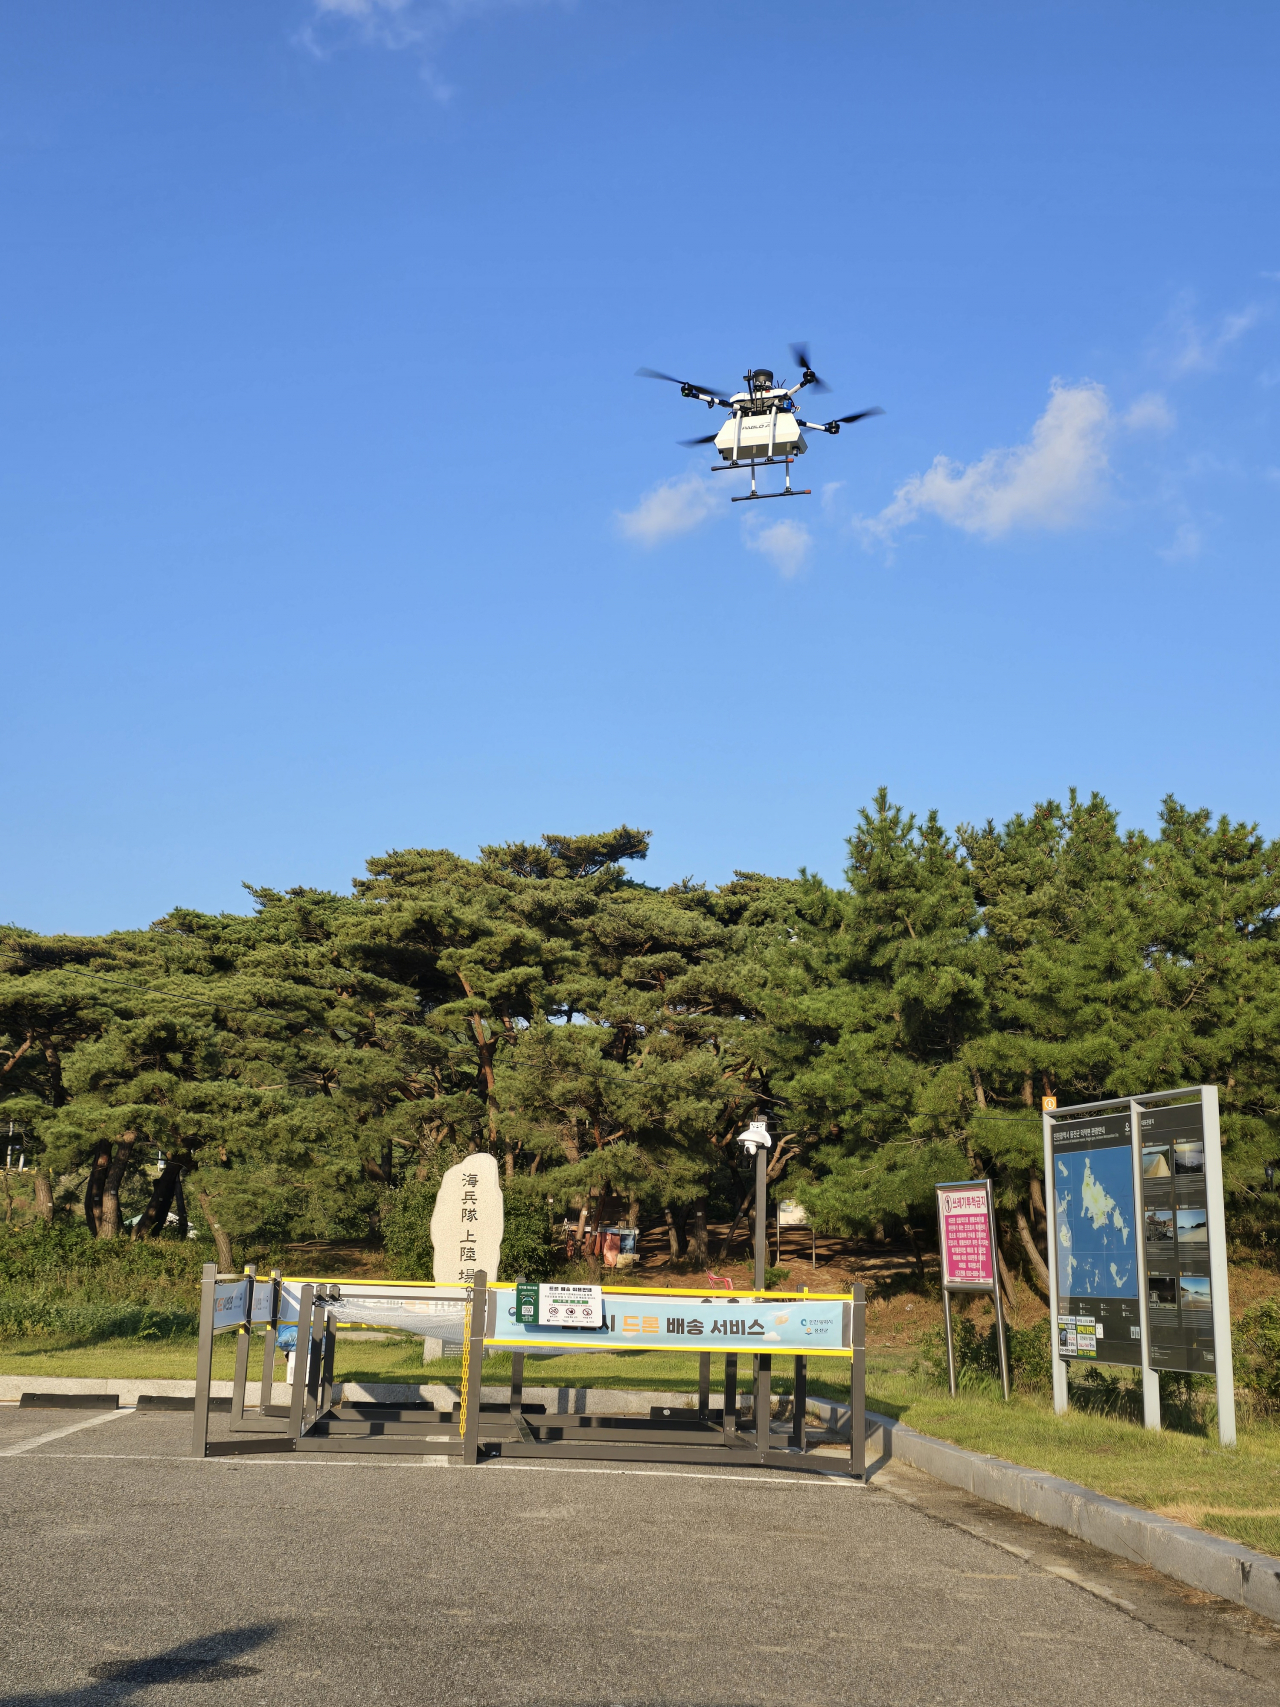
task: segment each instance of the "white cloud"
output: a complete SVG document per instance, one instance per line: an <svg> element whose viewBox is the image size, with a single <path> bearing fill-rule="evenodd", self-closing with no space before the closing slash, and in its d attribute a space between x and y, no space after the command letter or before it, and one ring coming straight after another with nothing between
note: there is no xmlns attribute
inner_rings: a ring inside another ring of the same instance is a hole
<svg viewBox="0 0 1280 1707"><path fill-rule="evenodd" d="M400 13L408 8L411 0L313 0L319 13L333 13L356 18L370 18L382 13Z"/></svg>
<svg viewBox="0 0 1280 1707"><path fill-rule="evenodd" d="M1203 537L1199 529L1189 522L1183 522L1177 528L1173 539L1168 546L1159 551L1158 555L1168 562L1184 561L1192 559L1199 555L1203 542Z"/></svg>
<svg viewBox="0 0 1280 1707"><path fill-rule="evenodd" d="M296 41L320 59L328 56L335 46L353 38L363 44L393 50L417 50L422 77L438 98L446 101L453 92L439 77L432 61L434 53L444 37L471 18L502 7L534 2L530 0L313 0L314 22L300 31Z"/></svg>
<svg viewBox="0 0 1280 1707"><path fill-rule="evenodd" d="M634 510L617 514L619 525L626 536L648 546L693 530L705 520L717 506L720 490L704 477L693 474L667 480L646 494Z"/></svg>
<svg viewBox="0 0 1280 1707"><path fill-rule="evenodd" d="M1165 398L1160 393L1147 393L1135 400L1123 416L1123 424L1131 431L1142 431L1169 432L1176 423L1176 416Z"/></svg>
<svg viewBox="0 0 1280 1707"><path fill-rule="evenodd" d="M1114 421L1105 388L1091 381L1069 386L1055 379L1047 407L1034 426L1028 444L990 450L975 462L963 466L940 454L925 474L914 476L898 488L891 503L876 517L857 522L861 530L885 540L917 517L931 514L966 532L997 538L1016 528L1065 528L1083 521L1104 492L1108 468L1107 443Z"/></svg>
<svg viewBox="0 0 1280 1707"><path fill-rule="evenodd" d="M812 545L812 538L807 528L799 522L783 518L772 524L755 528L748 532L745 542L748 548L766 555L784 577L791 578L799 572Z"/></svg>
<svg viewBox="0 0 1280 1707"><path fill-rule="evenodd" d="M1216 326L1202 325L1194 314L1194 296L1184 292L1176 300L1166 320L1167 349L1164 359L1172 374L1178 377L1191 373L1214 371L1228 348L1258 324L1263 317L1263 310L1255 304L1221 316Z"/></svg>

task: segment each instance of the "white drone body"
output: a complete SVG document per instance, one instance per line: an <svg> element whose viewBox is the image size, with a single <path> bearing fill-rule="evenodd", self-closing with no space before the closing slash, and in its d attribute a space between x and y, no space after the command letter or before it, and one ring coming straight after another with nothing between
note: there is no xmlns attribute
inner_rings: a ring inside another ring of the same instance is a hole
<svg viewBox="0 0 1280 1707"><path fill-rule="evenodd" d="M801 429L837 434L843 426L884 412L876 406L821 424L800 419L795 402L796 395L810 384L822 392L829 389L812 370L805 345L792 345L792 353L802 370L802 379L790 388L776 386L772 370L758 368L744 375L745 390L726 397L711 389L642 367L638 374L679 384L682 395L705 402L709 408L722 407L730 409L730 417L716 433L682 443L689 446L713 443L722 461L712 467L715 473L750 468L751 491L733 498L733 502L775 497L811 495L810 490L791 487L791 462L809 449ZM784 488L780 492L760 493L756 486L756 466L784 462L786 469Z"/></svg>

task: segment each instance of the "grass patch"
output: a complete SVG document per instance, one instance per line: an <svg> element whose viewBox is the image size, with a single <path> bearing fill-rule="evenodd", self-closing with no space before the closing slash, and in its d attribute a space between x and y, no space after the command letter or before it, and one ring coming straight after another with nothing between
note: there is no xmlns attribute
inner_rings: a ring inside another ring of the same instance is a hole
<svg viewBox="0 0 1280 1707"><path fill-rule="evenodd" d="M1200 1526L1213 1533L1238 1542L1258 1551L1280 1556L1280 1514L1257 1514L1243 1515L1211 1511L1204 1514Z"/></svg>

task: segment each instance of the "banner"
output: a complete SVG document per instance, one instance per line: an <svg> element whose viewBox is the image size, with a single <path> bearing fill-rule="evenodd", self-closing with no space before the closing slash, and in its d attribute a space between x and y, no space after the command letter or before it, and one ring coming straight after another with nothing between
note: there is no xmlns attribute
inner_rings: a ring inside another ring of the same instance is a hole
<svg viewBox="0 0 1280 1707"><path fill-rule="evenodd" d="M708 1295L684 1291L637 1291L603 1288L605 1323L600 1329L568 1330L522 1324L517 1317L515 1286L501 1285L493 1289L496 1300L496 1327L486 1344L517 1348L553 1348L564 1352L590 1350L672 1349L755 1354L776 1352L805 1355L848 1355L851 1347L851 1305L847 1296L755 1293Z"/></svg>
<svg viewBox="0 0 1280 1707"><path fill-rule="evenodd" d="M432 1338L461 1342L465 1336L470 1289L460 1286L438 1286L421 1283L363 1283L285 1279L281 1284L279 1323L297 1324L301 1287L306 1284L337 1286L339 1298L326 1304L327 1312L334 1321L347 1326L381 1328Z"/></svg>
<svg viewBox="0 0 1280 1707"><path fill-rule="evenodd" d="M246 1321L250 1305L250 1279L246 1277L235 1281L219 1281L215 1283L214 1294L213 1326L215 1332L240 1326Z"/></svg>

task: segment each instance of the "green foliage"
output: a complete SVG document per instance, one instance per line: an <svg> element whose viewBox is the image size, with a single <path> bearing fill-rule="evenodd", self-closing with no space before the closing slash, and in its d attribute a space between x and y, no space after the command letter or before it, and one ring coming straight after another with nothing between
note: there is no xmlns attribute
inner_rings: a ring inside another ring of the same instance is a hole
<svg viewBox="0 0 1280 1707"><path fill-rule="evenodd" d="M971 1314L956 1312L952 1318L958 1389L963 1390L984 1390L988 1384L1000 1381L997 1328L994 1322L981 1331ZM1050 1385L1052 1370L1048 1320L1043 1320L1026 1329L1007 1328L1007 1345L1012 1385L1028 1391L1043 1391ZM945 1334L942 1328L929 1329L921 1336L917 1370L930 1380L944 1386L949 1382Z"/></svg>
<svg viewBox="0 0 1280 1707"><path fill-rule="evenodd" d="M766 1290L782 1289L784 1282L789 1278L790 1269L771 1265L766 1267L764 1273L764 1285Z"/></svg>
<svg viewBox="0 0 1280 1707"><path fill-rule="evenodd" d="M69 1297L62 1289L0 1293L0 1341L51 1336L83 1346L111 1339L160 1339L194 1337L198 1330L198 1309L179 1305L158 1305Z"/></svg>
<svg viewBox="0 0 1280 1707"><path fill-rule="evenodd" d="M213 1256L209 1247L198 1242L163 1238L141 1242L96 1240L81 1222L60 1218L49 1224L38 1220L11 1227L0 1226L0 1289L92 1286L96 1293L118 1298L145 1299L167 1289L196 1300L202 1265Z"/></svg>
<svg viewBox="0 0 1280 1707"><path fill-rule="evenodd" d="M52 1225L39 1221L0 1229L0 1339L52 1337L81 1346L113 1338L166 1338L194 1335L197 1329L200 1271L213 1252L194 1241L159 1239L142 1243L96 1240L81 1223L58 1218Z"/></svg>
<svg viewBox="0 0 1280 1707"><path fill-rule="evenodd" d="M226 1248L382 1233L397 1272L430 1272L427 1193L407 1184L478 1148L498 1157L511 1196L578 1209L606 1222L669 1211L678 1235L699 1203L732 1220L752 1184L733 1139L749 1116L766 1111L776 1134L769 1179L802 1201L819 1230L854 1235L885 1225L931 1244L935 1182L986 1175L995 1181L1006 1261L1043 1285L1040 1096L1071 1102L1204 1080L1220 1085L1230 1233L1264 1257L1280 1258L1280 1195L1261 1191L1263 1163L1280 1155L1280 848L1251 827L1165 800L1159 836L1119 831L1114 810L1096 794L948 833L934 813L918 820L879 791L850 836L844 886L742 872L714 891L688 880L661 890L632 878L622 863L646 858L648 834L631 828L486 847L471 861L446 850L399 849L371 860L351 895L255 889L252 914L213 916L179 908L149 929L86 939L0 931L0 1109L22 1127L62 1206L80 1201L96 1157L117 1172L122 1216L159 1205L159 1156L182 1175L192 1224ZM531 1217L524 1269L540 1264Z"/></svg>
<svg viewBox="0 0 1280 1707"><path fill-rule="evenodd" d="M439 1188L439 1180L412 1181L391 1193L381 1221L390 1274L401 1279L430 1280L433 1275L434 1254L429 1227ZM521 1274L530 1280L544 1280L553 1272L556 1257L550 1240L545 1205L520 1190L508 1190L504 1197L504 1230L498 1279L509 1280Z"/></svg>
<svg viewBox="0 0 1280 1707"><path fill-rule="evenodd" d="M1234 1328L1233 1338L1237 1357L1237 1380L1251 1392L1261 1407L1270 1410L1280 1409L1280 1302L1267 1300L1248 1309Z"/></svg>
<svg viewBox="0 0 1280 1707"><path fill-rule="evenodd" d="M430 1223L439 1189L439 1179L422 1180L411 1181L390 1193L382 1214L381 1225L388 1270L393 1278L409 1280L432 1280L434 1255L430 1231Z"/></svg>
<svg viewBox="0 0 1280 1707"><path fill-rule="evenodd" d="M504 1229L498 1278L509 1282L521 1276L530 1281L546 1281L554 1271L556 1258L550 1237L545 1207L533 1197L507 1190L504 1203Z"/></svg>

